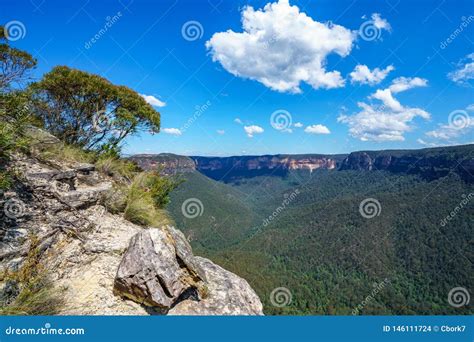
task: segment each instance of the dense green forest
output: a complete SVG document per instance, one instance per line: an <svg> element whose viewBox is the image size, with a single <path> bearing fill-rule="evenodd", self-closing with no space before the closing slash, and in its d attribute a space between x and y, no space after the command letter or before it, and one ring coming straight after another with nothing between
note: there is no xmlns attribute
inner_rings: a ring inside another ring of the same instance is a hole
<svg viewBox="0 0 474 342"><path fill-rule="evenodd" d="M177 224L189 237L196 252L206 256L249 281L264 302L266 314L466 314L473 313L472 305L459 308L452 307L447 301L449 290L455 287L473 288L474 281L472 263L473 258L474 198L474 185L464 180L456 172L429 182L420 175L382 171L291 171L285 176L264 176L240 179L227 184L210 179L197 172L188 172L183 175L188 180L172 193L169 208ZM291 293L291 303L281 308L272 304L269 297L273 289L285 286ZM190 219L183 216L182 203L189 198L198 198L202 203L202 211L198 217ZM367 198L376 199L380 205L374 218L364 218L359 211L360 203ZM445 218L452 212L456 213L448 222ZM472 144L468 151L473 154Z"/></svg>

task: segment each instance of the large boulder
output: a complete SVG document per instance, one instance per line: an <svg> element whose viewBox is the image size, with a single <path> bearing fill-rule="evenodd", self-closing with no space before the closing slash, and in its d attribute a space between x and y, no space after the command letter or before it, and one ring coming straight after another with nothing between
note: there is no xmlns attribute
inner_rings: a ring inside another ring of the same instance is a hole
<svg viewBox="0 0 474 342"><path fill-rule="evenodd" d="M198 300L185 300L178 303L167 313L170 315L263 315L262 306L259 298L247 282L247 281L215 264L207 259L195 256L193 261L203 270L208 281L206 282L207 296Z"/></svg>
<svg viewBox="0 0 474 342"><path fill-rule="evenodd" d="M117 295L134 301L145 306L163 311L173 315L262 315L262 305L258 297L245 280L225 270L206 259L194 256L190 246L182 233L172 227L161 228L151 228L138 233L132 238L128 249L123 257L118 269L114 285L114 291Z"/></svg>

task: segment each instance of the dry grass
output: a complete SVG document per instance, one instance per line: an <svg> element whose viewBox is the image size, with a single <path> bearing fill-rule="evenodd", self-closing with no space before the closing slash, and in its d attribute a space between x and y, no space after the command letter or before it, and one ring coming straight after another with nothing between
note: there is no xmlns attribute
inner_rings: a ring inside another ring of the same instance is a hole
<svg viewBox="0 0 474 342"><path fill-rule="evenodd" d="M38 246L39 242L35 236L30 236L31 243L29 252L22 265L17 271L11 271L7 270L2 276L3 281L9 281L17 284L19 288L19 293L12 302L0 308L0 315L50 315L57 314L63 305L62 293L55 288L49 279L47 271L41 263L40 258L40 252Z"/></svg>

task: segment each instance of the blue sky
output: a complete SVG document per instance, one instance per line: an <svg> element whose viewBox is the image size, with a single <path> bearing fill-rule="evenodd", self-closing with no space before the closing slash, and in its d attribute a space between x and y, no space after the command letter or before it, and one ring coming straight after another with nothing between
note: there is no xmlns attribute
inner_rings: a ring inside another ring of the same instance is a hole
<svg viewBox="0 0 474 342"><path fill-rule="evenodd" d="M125 153L155 153L168 152L190 155L220 155L302 153L343 153L355 150L409 148L468 143L474 142L474 33L473 1L338 1L280 1L267 6L270 1L176 0L149 1L139 0L99 1L2 0L1 23L19 27L20 34L11 45L27 50L38 58L39 65L33 76L37 79L57 65L66 65L102 75L117 84L126 85L154 100L162 116L162 132L156 135L142 133L126 140ZM246 27L241 23L244 15Z"/></svg>

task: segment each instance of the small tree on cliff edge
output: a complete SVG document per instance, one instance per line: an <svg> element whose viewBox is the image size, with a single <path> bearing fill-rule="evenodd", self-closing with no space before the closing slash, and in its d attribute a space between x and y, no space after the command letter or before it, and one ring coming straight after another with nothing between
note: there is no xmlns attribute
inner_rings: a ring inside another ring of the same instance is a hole
<svg viewBox="0 0 474 342"><path fill-rule="evenodd" d="M8 43L7 36L3 26L0 26L0 92L4 93L11 90L11 86L21 86L23 82L27 81L29 71L35 67L37 62L29 53L12 47Z"/></svg>
<svg viewBox="0 0 474 342"><path fill-rule="evenodd" d="M44 76L42 80L31 85L33 100L34 112L44 123L46 129L67 143L77 145L88 150L99 150L105 147L110 148L116 148L125 137L146 129L154 133L159 132L160 124L160 114L156 111L136 92L124 86L114 85L103 77L63 66L58 66Z"/></svg>

